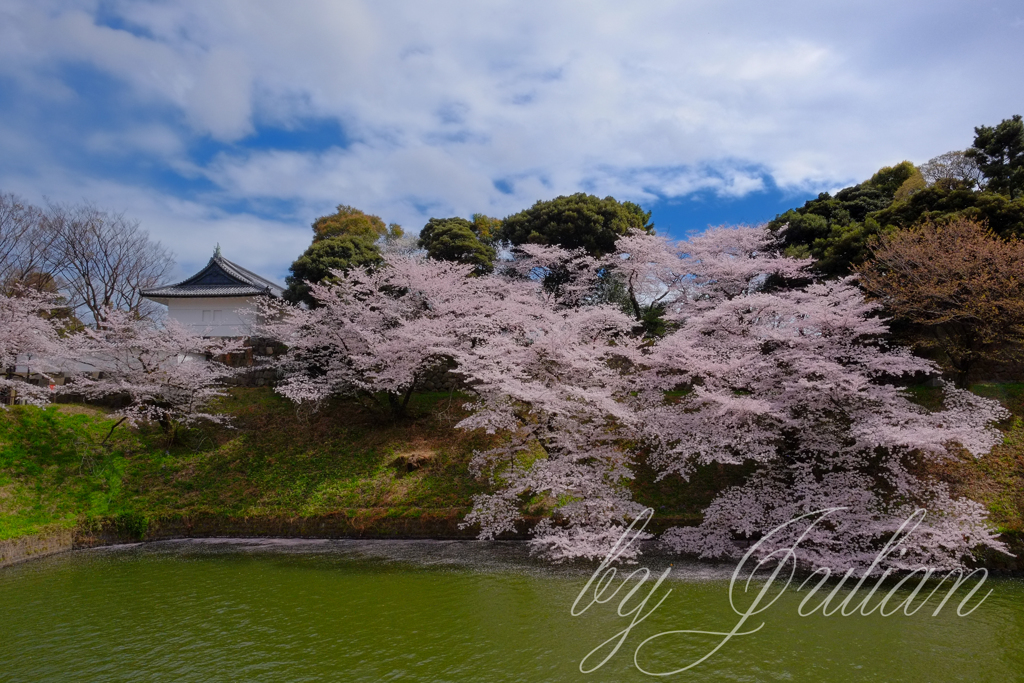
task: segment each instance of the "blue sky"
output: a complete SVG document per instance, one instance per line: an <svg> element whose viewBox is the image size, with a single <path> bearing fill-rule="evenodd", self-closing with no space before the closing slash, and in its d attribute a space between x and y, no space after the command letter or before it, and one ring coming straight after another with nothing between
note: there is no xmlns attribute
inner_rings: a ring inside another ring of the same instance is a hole
<svg viewBox="0 0 1024 683"><path fill-rule="evenodd" d="M908 159L917 163L972 142L974 127L1024 112L1024 5L1016 0L961 2L734 2L727 0L676 2L441 2L430 0L301 2L100 2L0 0L0 189L33 201L88 202L132 216L177 254L180 275L203 264L219 241L228 257L278 280L310 240L309 223L344 202L416 231L430 216L507 215L540 200L579 191L634 201L651 210L658 230L679 237L712 224L757 223L818 194L864 180L880 167Z"/></svg>

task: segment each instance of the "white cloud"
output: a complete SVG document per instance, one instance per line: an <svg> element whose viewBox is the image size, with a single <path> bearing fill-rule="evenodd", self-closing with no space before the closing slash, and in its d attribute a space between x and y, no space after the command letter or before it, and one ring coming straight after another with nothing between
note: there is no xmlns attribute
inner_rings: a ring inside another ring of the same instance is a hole
<svg viewBox="0 0 1024 683"><path fill-rule="evenodd" d="M18 108L89 100L67 68L86 66L121 85L110 105L124 115L115 123L68 120L64 126L81 126L78 152L96 157L96 166L69 161L60 148L70 137L32 126L31 116L8 116L0 125L0 152L18 151L17 161L0 163L0 180L38 194L103 192L113 205L143 211L152 230L181 252L180 240L234 235L240 222L251 222L262 246L290 259L308 238L292 237L292 213L300 226L342 201L416 228L430 215L507 214L541 199L582 189L627 199L677 198L701 191L737 198L764 188L766 177L783 188L804 190L837 186L866 178L880 166L907 158L917 161L969 144L973 125L995 122L1021 110L1020 88L997 65L1024 62L1024 44L1012 22L1020 13L1010 0L971 5L940 0L924 8L873 1L846 6L813 2L590 2L265 2L225 0L216 3L78 2L0 0L0 77L18 89ZM192 197L171 186L144 187L127 174L66 181L130 155L170 171L209 180L217 189ZM300 128L311 120L337 122L346 137L311 149L253 143L266 128ZM260 219L236 208L277 201L292 207L278 220ZM195 153L211 140L224 144L217 155Z"/></svg>
<svg viewBox="0 0 1024 683"><path fill-rule="evenodd" d="M225 140L236 140L253 131L252 118L251 84L249 68L244 55L236 51L223 49L213 49L205 58L199 70L195 85L186 93L184 108L197 129L207 131L215 138Z"/></svg>
<svg viewBox="0 0 1024 683"><path fill-rule="evenodd" d="M211 256L215 247L219 242L226 257L273 279L283 281L289 263L308 246L311 234L308 220L270 220L244 212L230 212L219 209L206 202L180 198L155 189L131 187L121 183L69 175L58 169L51 169L47 175L49 192L39 193L31 180L0 176L0 187L41 205L45 200L77 202L88 201L101 208L121 212L138 221L153 239L160 241L175 254L177 268L174 276L180 279L197 271Z"/></svg>

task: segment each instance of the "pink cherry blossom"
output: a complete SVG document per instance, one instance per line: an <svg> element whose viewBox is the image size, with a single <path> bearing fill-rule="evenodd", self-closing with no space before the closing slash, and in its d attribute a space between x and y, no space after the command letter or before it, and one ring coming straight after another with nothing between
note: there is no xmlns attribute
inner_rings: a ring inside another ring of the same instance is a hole
<svg viewBox="0 0 1024 683"><path fill-rule="evenodd" d="M42 386L33 385L15 377L15 372L19 375L37 375L49 380L60 373L53 359L58 353L57 321L48 316L59 304L55 296L27 289L5 295L0 294L0 389L13 390L21 400L31 404L42 405L49 402L52 393L47 382Z"/></svg>
<svg viewBox="0 0 1024 683"><path fill-rule="evenodd" d="M996 403L947 386L944 410L933 414L910 401L903 384L938 372L934 365L886 342L886 324L850 279L815 283L806 261L780 256L773 236L762 228L714 229L680 243L639 233L620 238L617 252L601 259L552 247L525 245L514 261L483 277L469 277L470 267L407 256L386 256L384 267L335 273L336 283L312 286L320 307L310 310L268 303L266 332L291 346L280 366L285 376L277 390L296 401L314 404L334 394L404 404L422 372L442 358L454 360L472 395L470 414L458 427L503 434L501 446L475 455L471 472L490 481L492 493L477 496L465 524L479 524L483 539L516 529L526 510L546 516L533 530L532 546L554 560L602 556L641 509L628 486L641 457L661 477L685 480L701 466L752 464L753 472L744 483L723 492L706 510L700 526L670 530L662 539L670 548L707 557L737 555L742 538L753 538L794 517L825 507L846 507L833 523L818 525L802 546L807 561L847 567L867 565L877 544L919 506L930 513L898 562L953 566L980 544L1001 549L978 503L952 497L946 486L915 476L915 459L944 458L958 444L980 457L1001 437L991 424L1006 414ZM647 339L638 332L637 318L657 307L665 319L664 335Z"/></svg>
<svg viewBox="0 0 1024 683"><path fill-rule="evenodd" d="M125 311L111 310L99 329L87 329L66 339L62 351L64 367L72 379L68 389L92 399L119 394L126 398L125 406L113 413L133 425L143 420L160 421L174 429L178 425L188 426L200 421L219 423L226 422L226 416L211 409L211 401L224 394L224 382L236 370L212 359L242 350L242 340L204 337L171 319L159 325Z"/></svg>

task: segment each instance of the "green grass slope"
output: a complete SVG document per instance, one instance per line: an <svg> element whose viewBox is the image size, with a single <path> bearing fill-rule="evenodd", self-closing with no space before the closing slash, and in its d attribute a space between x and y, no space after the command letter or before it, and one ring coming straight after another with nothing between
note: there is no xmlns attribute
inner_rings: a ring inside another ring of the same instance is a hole
<svg viewBox="0 0 1024 683"><path fill-rule="evenodd" d="M470 509L473 494L484 492L488 485L469 476L468 465L474 450L492 447L499 437L453 429L463 414L461 397L443 393L414 395L407 418L395 422L352 401L335 401L312 413L303 412L268 388L235 388L217 407L231 418L231 426L209 426L185 431L171 448L156 426L135 430L119 426L102 411L86 406L16 407L0 411L0 540L65 528L115 524L124 531L140 535L151 521L195 518L266 519L297 519L339 515L360 519L364 527L384 518L460 518ZM927 464L919 473L949 482L955 492L985 503L999 530L1018 535L1024 532L1024 383L974 386L976 392L997 398L1015 414L1004 426L1004 442L980 460L965 454L941 464ZM749 467L702 467L687 484L673 476L660 480L640 466L632 483L635 499L654 508L661 523L699 522L702 509L722 490L741 481ZM940 399L934 390L919 389L914 398L925 405ZM543 504L530 513L544 514Z"/></svg>
<svg viewBox="0 0 1024 683"><path fill-rule="evenodd" d="M414 397L409 418L394 423L351 402L335 402L312 414L297 413L294 406L268 389L233 389L217 408L231 417L231 427L212 426L186 431L175 445L166 449L164 435L154 428L131 430L121 426L104 442L115 421L96 409L80 406L16 407L0 412L0 540L110 518L149 520L195 515L302 517L336 513L414 517L428 510L464 514L483 485L466 474L474 449L487 448L495 437L452 429L462 414L459 396L424 394Z"/></svg>

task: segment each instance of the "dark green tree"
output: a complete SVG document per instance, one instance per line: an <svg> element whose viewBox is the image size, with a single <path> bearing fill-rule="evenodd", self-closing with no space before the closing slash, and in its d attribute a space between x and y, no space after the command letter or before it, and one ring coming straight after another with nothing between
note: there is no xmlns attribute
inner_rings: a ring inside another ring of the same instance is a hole
<svg viewBox="0 0 1024 683"><path fill-rule="evenodd" d="M477 274L483 274L491 271L496 254L495 249L483 241L474 228L477 224L458 217L440 219L430 218L420 233L419 246L426 250L429 258L456 262L473 265Z"/></svg>
<svg viewBox="0 0 1024 683"><path fill-rule="evenodd" d="M902 202L897 202L882 210L872 214L872 218L882 225L895 229L905 229L924 223L942 224L959 219L966 219L986 224L988 228L1001 237L1024 236L1024 197L1012 200L1003 195L985 191L981 192L973 190L966 183L936 183L917 192Z"/></svg>
<svg viewBox="0 0 1024 683"><path fill-rule="evenodd" d="M1015 115L1011 118L1004 120L994 127L984 126L975 127L975 138L972 148L966 151L966 155L975 160L988 181L987 190L1008 195L1012 201L1024 191L1024 121L1020 115Z"/></svg>
<svg viewBox="0 0 1024 683"><path fill-rule="evenodd" d="M312 223L313 239L312 244L290 267L291 274L286 279L285 299L293 303L303 302L314 307L316 303L309 293L309 282L319 283L330 278L331 269L345 271L352 267L377 264L382 258L377 244L379 240L394 240L402 237L404 230L397 224L386 225L380 217L366 213L352 206L338 205L336 213L318 218Z"/></svg>
<svg viewBox="0 0 1024 683"><path fill-rule="evenodd" d="M942 191L937 184L928 188L925 176L908 160L892 166L883 167L867 181L838 191L834 196L824 193L800 207L779 215L769 223L769 228L776 231L789 224L782 236L782 245L787 255L815 259L815 269L824 275L836 276L848 274L852 268L867 258L869 244L875 236L913 223L904 224L895 216L909 206L924 207Z"/></svg>
<svg viewBox="0 0 1024 683"><path fill-rule="evenodd" d="M654 227L650 220L651 214L632 202L620 202L609 196L603 199L583 193L578 193L568 196L560 196L552 200L536 202L532 207L504 219L499 236L515 245L529 243L560 246L567 249L582 248L593 256L599 256L612 252L617 239L633 228L653 234Z"/></svg>
<svg viewBox="0 0 1024 683"><path fill-rule="evenodd" d="M871 238L880 231L881 223L868 217L890 206L898 192L921 176L912 163L905 161L894 166L882 168L867 181L838 191L835 196L823 192L800 208L790 210L769 222L769 228L776 232L788 224L782 239L782 245L786 253L791 256L816 259L815 268L825 275L844 275L850 272L851 266L864 260L867 255L867 246Z"/></svg>
<svg viewBox="0 0 1024 683"><path fill-rule="evenodd" d="M380 253L372 238L367 236L350 234L317 240L290 266L290 275L286 277L286 290L283 298L293 303L302 302L312 307L316 306L316 302L310 294L309 282L319 283L331 280L331 270L347 271L350 267L373 265L379 262L381 258Z"/></svg>

